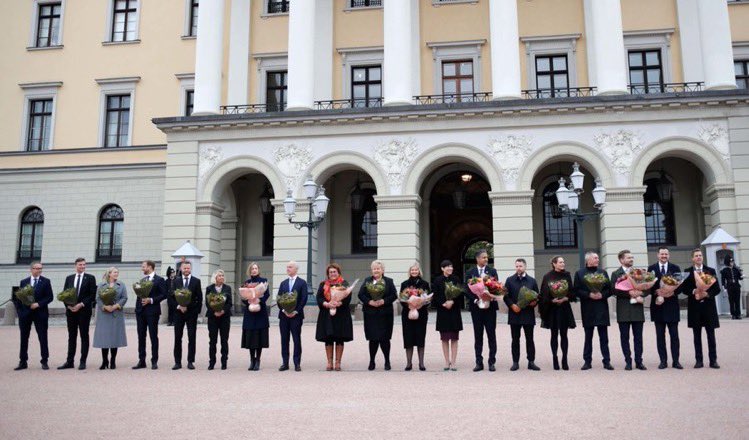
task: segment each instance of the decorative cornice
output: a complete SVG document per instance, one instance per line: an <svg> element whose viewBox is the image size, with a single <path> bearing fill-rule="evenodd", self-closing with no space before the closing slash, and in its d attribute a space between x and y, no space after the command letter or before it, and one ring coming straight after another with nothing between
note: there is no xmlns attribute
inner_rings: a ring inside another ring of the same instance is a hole
<svg viewBox="0 0 749 440"><path fill-rule="evenodd" d="M735 186L732 184L712 184L705 189L705 198L709 203L719 198L728 197L735 197Z"/></svg>
<svg viewBox="0 0 749 440"><path fill-rule="evenodd" d="M221 216L224 210L225 209L223 205L212 202L198 202L196 205L196 213L199 215L206 215Z"/></svg>
<svg viewBox="0 0 749 440"><path fill-rule="evenodd" d="M25 83L20 83L18 84L20 88L26 90L30 90L44 88L58 88L63 85L63 81L53 81L49 82L45 82Z"/></svg>
<svg viewBox="0 0 749 440"><path fill-rule="evenodd" d="M535 191L503 191L501 192L489 192L488 194L491 204L496 206L505 205L530 205Z"/></svg>
<svg viewBox="0 0 749 440"><path fill-rule="evenodd" d="M426 42L427 47L434 49L435 48L455 47L472 46L480 46L486 43L488 41L485 39L477 39L473 40L456 41L436 42Z"/></svg>
<svg viewBox="0 0 749 440"><path fill-rule="evenodd" d="M422 201L421 197L417 195L387 196L381 196L375 195L374 199L378 209L393 209L414 208L418 208Z"/></svg>
<svg viewBox="0 0 749 440"><path fill-rule="evenodd" d="M646 186L639 186L635 187L623 187L607 188L606 195L606 199L607 203L611 201L642 201L647 188Z"/></svg>
<svg viewBox="0 0 749 440"><path fill-rule="evenodd" d="M179 80L193 79L195 78L195 74L193 73L179 73L174 76Z"/></svg>
<svg viewBox="0 0 749 440"><path fill-rule="evenodd" d="M139 82L141 78L140 76L132 76L130 77L123 77L107 78L103 78L95 79L96 83L100 85L110 84L114 84L129 83Z"/></svg>

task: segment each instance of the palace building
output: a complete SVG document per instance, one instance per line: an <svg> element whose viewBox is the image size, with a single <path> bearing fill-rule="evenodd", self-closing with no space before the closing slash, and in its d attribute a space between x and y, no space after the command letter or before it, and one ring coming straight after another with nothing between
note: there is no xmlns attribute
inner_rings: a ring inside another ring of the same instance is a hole
<svg viewBox="0 0 749 440"><path fill-rule="evenodd" d="M387 275L401 282L413 260L421 263L427 278L438 274L440 260L451 258L460 276L473 261L473 250L488 246L501 277L511 274L515 258L524 257L535 275L547 272L552 255L566 256L569 270L577 270L579 248L597 250L607 270L618 267L617 252L630 248L639 267L654 262L658 246L669 246L674 263L689 266L689 252L718 226L741 241L737 265L749 260L749 1L701 0L214 0L29 0L8 2L2 15L0 102L0 284L7 297L34 260L41 260L56 292L80 255L99 279L106 267L117 266L128 285L138 278L141 259L156 259L160 275L175 261L171 254L188 239L203 253L202 278L221 267L235 286L244 280L247 265L255 260L276 286L284 278L286 261L298 260L304 279L308 260L307 230L290 225L283 206L289 190L297 202L295 220L307 219L309 204L302 185L310 175L330 200L326 215L311 239L312 284L316 289L328 261L340 263L348 280L368 275L371 260L383 260ZM562 177L569 183L575 162L585 177L579 212L591 213L580 230L555 197ZM606 203L598 212L592 193L597 184L606 191Z"/></svg>

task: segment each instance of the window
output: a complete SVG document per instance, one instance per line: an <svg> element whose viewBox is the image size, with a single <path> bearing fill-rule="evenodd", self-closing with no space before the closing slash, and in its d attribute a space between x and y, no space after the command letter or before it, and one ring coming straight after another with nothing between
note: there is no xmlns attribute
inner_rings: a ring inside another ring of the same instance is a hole
<svg viewBox="0 0 749 440"><path fill-rule="evenodd" d="M663 201L660 196L657 187L660 178L653 178L645 181L646 191L644 195L646 232L647 246L668 245L676 245L676 236L674 216L673 198L668 201Z"/></svg>
<svg viewBox="0 0 749 440"><path fill-rule="evenodd" d="M53 99L36 99L29 102L28 126L26 140L26 151L39 151L48 149L50 145L51 124L53 103Z"/></svg>
<svg viewBox="0 0 749 440"><path fill-rule="evenodd" d="M60 45L59 33L60 35L61 11L62 5L59 3L38 4L38 9L37 30L35 47L48 47Z"/></svg>
<svg viewBox="0 0 749 440"><path fill-rule="evenodd" d="M266 91L266 108L268 112L277 111L282 111L286 108L287 94L287 71L277 71L273 72L267 72Z"/></svg>
<svg viewBox="0 0 749 440"><path fill-rule="evenodd" d="M662 92L663 80L663 73L660 50L637 50L628 52L629 66L629 76L631 91L634 94L639 94L658 93Z"/></svg>
<svg viewBox="0 0 749 440"><path fill-rule="evenodd" d="M351 87L352 107L372 107L381 105L382 91L382 79L381 75L382 71L381 66L358 66L352 67L352 83Z"/></svg>
<svg viewBox="0 0 749 440"><path fill-rule="evenodd" d="M116 205L107 205L101 212L99 219L99 236L96 257L97 262L117 262L121 261L122 253L122 240L124 224L124 214L122 209Z"/></svg>
<svg viewBox="0 0 749 440"><path fill-rule="evenodd" d="M575 220L570 217L561 214L556 196L556 191L559 187L558 183L554 182L546 186L543 192L544 237L544 247L547 249L554 248L577 247L577 233Z"/></svg>
<svg viewBox="0 0 749 440"><path fill-rule="evenodd" d="M737 87L741 89L745 89L749 88L749 60L738 60L734 62L734 66L736 78Z"/></svg>
<svg viewBox="0 0 749 440"><path fill-rule="evenodd" d="M350 8L372 7L378 7L382 6L382 0L350 0Z"/></svg>
<svg viewBox="0 0 749 440"><path fill-rule="evenodd" d="M358 211L352 209L351 215L352 223L352 253L373 253L377 251L377 206L374 200L376 193L374 189L362 189L362 209Z"/></svg>
<svg viewBox="0 0 749 440"><path fill-rule="evenodd" d="M267 12L268 14L287 13L289 12L289 8L290 0L268 0L268 5Z"/></svg>
<svg viewBox="0 0 749 440"><path fill-rule="evenodd" d="M185 116L191 116L193 112L194 104L194 90L186 90L185 95L185 105L184 112Z"/></svg>
<svg viewBox="0 0 749 440"><path fill-rule="evenodd" d="M274 223L275 213L274 215L275 208L272 206L270 212L262 214L263 218L262 255L265 256L273 256L274 244Z"/></svg>
<svg viewBox="0 0 749 440"><path fill-rule="evenodd" d="M443 61L442 66L442 87L443 95L451 95L474 94L473 68L473 64L472 60L460 60L458 61ZM461 102L461 96L454 96L448 101L446 98L445 102Z"/></svg>
<svg viewBox="0 0 749 440"><path fill-rule="evenodd" d="M137 22L137 16L138 0L114 0L114 5L112 19L111 34L110 41L115 42L119 42L132 41L136 40Z"/></svg>
<svg viewBox="0 0 749 440"><path fill-rule="evenodd" d="M120 147L129 145L130 102L131 98L129 94L123 95L110 95L106 96L106 111L105 130L104 147Z"/></svg>
<svg viewBox="0 0 749 440"><path fill-rule="evenodd" d="M188 36L197 36L198 18L199 0L190 0L190 10L189 21Z"/></svg>
<svg viewBox="0 0 749 440"><path fill-rule="evenodd" d="M26 209L21 218L20 235L17 259L17 264L29 263L34 260L41 259L44 216L42 210L36 207Z"/></svg>
<svg viewBox="0 0 749 440"><path fill-rule="evenodd" d="M539 56L535 57L536 86L535 88L539 91L538 98L559 97L569 96L569 91L567 55L549 55L547 56Z"/></svg>

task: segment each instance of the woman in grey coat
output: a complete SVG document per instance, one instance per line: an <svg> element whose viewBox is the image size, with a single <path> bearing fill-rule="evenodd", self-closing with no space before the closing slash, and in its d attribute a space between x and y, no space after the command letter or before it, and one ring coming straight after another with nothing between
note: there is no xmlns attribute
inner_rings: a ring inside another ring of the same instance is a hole
<svg viewBox="0 0 749 440"><path fill-rule="evenodd" d="M109 368L116 369L116 357L118 348L127 346L124 312L124 306L127 301L127 293L125 285L118 280L119 272L117 268L111 266L104 275L104 282L100 283L97 289L97 310L93 346L102 349L102 361L101 370ZM116 296L113 305L104 305L99 293L108 286L116 289ZM111 351L111 358L108 357Z"/></svg>

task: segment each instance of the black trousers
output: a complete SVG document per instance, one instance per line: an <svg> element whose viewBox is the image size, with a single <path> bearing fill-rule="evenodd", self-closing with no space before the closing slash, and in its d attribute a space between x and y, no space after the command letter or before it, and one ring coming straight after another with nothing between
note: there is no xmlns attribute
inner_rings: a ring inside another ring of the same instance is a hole
<svg viewBox="0 0 749 440"><path fill-rule="evenodd" d="M28 344L31 331L32 322L33 324L39 341L41 353L41 363L46 363L49 357L49 353L47 333L48 329L48 315L42 315L32 312L28 317L19 318L20 339L20 349L19 358L21 362L28 362Z"/></svg>
<svg viewBox="0 0 749 440"><path fill-rule="evenodd" d="M150 337L151 349L151 362L154 363L158 362L159 355L158 324L159 316L143 313L136 314L136 318L138 339L138 354L140 362L145 362L146 356L146 338L147 332Z"/></svg>
<svg viewBox="0 0 749 440"><path fill-rule="evenodd" d="M619 322L620 340L623 354L626 363L631 364L632 360L632 353L630 347L630 329L631 329L634 341L635 363L638 364L642 363L643 345L643 322Z"/></svg>
<svg viewBox="0 0 749 440"><path fill-rule="evenodd" d="M176 364L181 364L182 358L182 342L185 326L187 327L188 347L187 358L187 362L195 362L196 346L197 314L187 314L178 311L175 316L174 327L175 340L174 341L174 358Z"/></svg>
<svg viewBox="0 0 749 440"><path fill-rule="evenodd" d="M209 317L207 323L209 334L209 362L214 365L216 361L217 345L217 339L220 334L221 346L221 363L227 363L229 348L228 344L230 325L230 318L227 314L221 317L222 318Z"/></svg>
<svg viewBox="0 0 749 440"><path fill-rule="evenodd" d="M171 294L167 296L168 322L173 324L175 320L175 318L177 311L177 302L173 295L172 296Z"/></svg>
<svg viewBox="0 0 749 440"><path fill-rule="evenodd" d="M512 339L511 346L512 357L513 363L518 363L520 356L520 340L521 328L525 335L527 360L532 363L535 359L535 346L533 338L534 325L510 325L511 329L511 335Z"/></svg>
<svg viewBox="0 0 749 440"><path fill-rule="evenodd" d="M663 364L668 362L668 355L666 345L666 328L668 329L671 351L672 361L675 363L679 361L680 351L680 345L678 329L678 322L670 322L666 323L662 322L655 322L657 348L660 360Z"/></svg>
<svg viewBox="0 0 749 440"><path fill-rule="evenodd" d="M603 325L597 326L584 327L585 335L583 358L586 363L592 363L592 343L594 331L597 329L599 338L601 352L604 364L610 363L610 354L608 344L608 337L607 326Z"/></svg>
<svg viewBox="0 0 749 440"><path fill-rule="evenodd" d="M472 322L473 322L474 340L475 358L477 364L483 364L483 337L484 331L486 331L489 349L489 355L488 362L491 366L496 363L497 342L496 337L496 326L497 320L496 311L490 310L481 310L477 308L471 310Z"/></svg>
<svg viewBox="0 0 749 440"><path fill-rule="evenodd" d="M295 366L299 366L301 363L302 348L301 341L301 334L303 319L298 315L293 318L289 318L282 316L279 321L279 325L281 338L281 347L282 361L283 365L288 365L289 363L290 338L293 339L294 346L293 355L293 361Z"/></svg>
<svg viewBox="0 0 749 440"><path fill-rule="evenodd" d="M717 353L715 335L715 329L710 327L704 327L707 337L709 362L717 362ZM703 361L702 336L702 332L703 326L693 327L695 354L696 361Z"/></svg>
<svg viewBox="0 0 749 440"><path fill-rule="evenodd" d="M83 363L86 361L90 345L89 332L90 323L92 315L90 309L82 309L75 313L66 310L66 314L68 337L67 362L73 363L77 347L78 332L80 333L81 343L81 354L80 359Z"/></svg>
<svg viewBox="0 0 749 440"><path fill-rule="evenodd" d="M727 288L731 316L736 317L740 317L741 315L740 286L737 283L728 287L728 290Z"/></svg>

